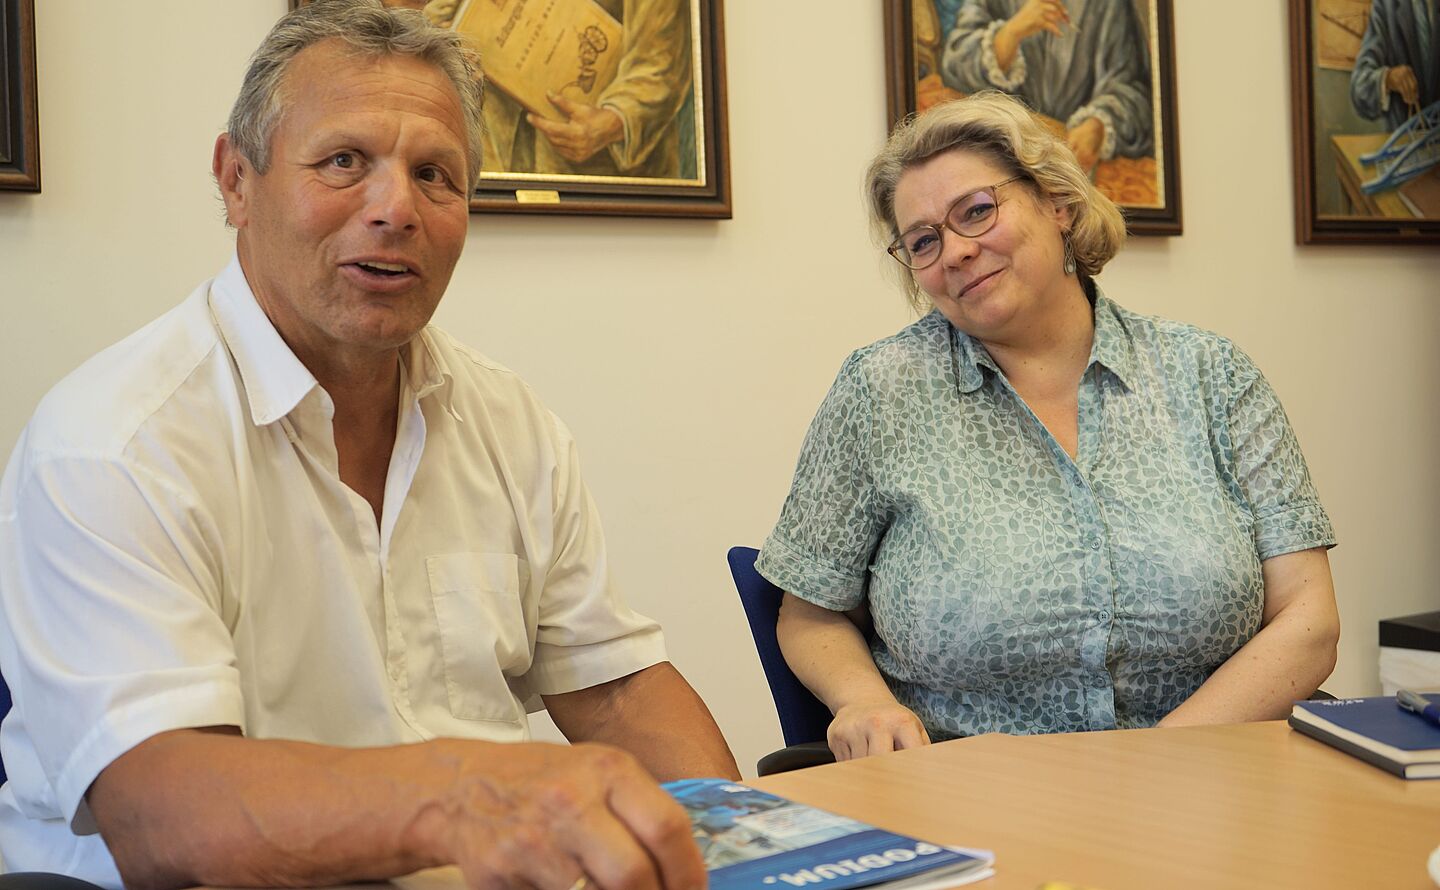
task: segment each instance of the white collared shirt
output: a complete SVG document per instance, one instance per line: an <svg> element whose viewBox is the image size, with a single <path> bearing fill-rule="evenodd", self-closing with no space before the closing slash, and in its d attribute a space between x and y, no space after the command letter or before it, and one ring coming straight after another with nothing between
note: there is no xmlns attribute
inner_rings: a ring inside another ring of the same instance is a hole
<svg viewBox="0 0 1440 890"><path fill-rule="evenodd" d="M0 752L10 779L0 790L0 852L9 871L50 870L117 887L120 879L83 801L96 775L118 756L153 734L187 726L236 725L253 738L283 738L346 746L389 745L445 736L516 742L528 738L526 711L539 707L538 695L574 691L624 676L666 659L659 626L628 609L612 589L597 512L582 481L571 434L516 375L428 327L410 344L403 370L399 423L378 527L370 504L340 481L332 427L333 401L277 335L235 261L162 318L90 360L47 395L22 435L0 486L0 666L17 703L0 728Z"/></svg>

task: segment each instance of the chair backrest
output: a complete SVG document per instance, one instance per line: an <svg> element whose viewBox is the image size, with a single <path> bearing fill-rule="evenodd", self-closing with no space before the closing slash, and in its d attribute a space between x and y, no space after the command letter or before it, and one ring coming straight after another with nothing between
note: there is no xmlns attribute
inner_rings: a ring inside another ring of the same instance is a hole
<svg viewBox="0 0 1440 890"><path fill-rule="evenodd" d="M8 686L4 681L3 676L0 676L0 721L3 721L4 717L7 716L12 706L12 700ZM4 769L3 760L0 760L0 785L6 781L6 774Z"/></svg>
<svg viewBox="0 0 1440 890"><path fill-rule="evenodd" d="M727 558L777 710L786 746L825 741L828 726L832 719L831 712L793 674L781 653L776 634L776 625L783 592L755 570L756 548L735 547L729 550Z"/></svg>

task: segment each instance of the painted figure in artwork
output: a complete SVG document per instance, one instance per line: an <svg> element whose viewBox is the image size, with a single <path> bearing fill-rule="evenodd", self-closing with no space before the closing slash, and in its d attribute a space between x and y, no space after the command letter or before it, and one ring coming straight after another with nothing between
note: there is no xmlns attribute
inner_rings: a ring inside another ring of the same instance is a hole
<svg viewBox="0 0 1440 890"><path fill-rule="evenodd" d="M581 175L610 177L693 178L695 129L687 114L693 83L691 0L562 0L562 6L596 5L621 25L620 62L614 79L601 89L593 103L553 94L548 97L559 119L537 115L492 82L484 108L484 171L488 173ZM462 3L456 0L386 0L391 3L419 7L432 22L451 28Z"/></svg>
<svg viewBox="0 0 1440 890"><path fill-rule="evenodd" d="M1122 0L969 0L961 7L945 38L940 72L946 85L965 94L985 89L999 89L1024 99L1033 110L1059 121L1064 126L1066 140L1085 170L1114 157L1144 157L1154 152L1151 76L1146 34L1132 3Z"/></svg>
<svg viewBox="0 0 1440 890"><path fill-rule="evenodd" d="M1154 48L1148 32L1154 13L1145 0L911 0L916 112L983 90L997 89L1023 99L1070 146L1101 192L1127 208L1152 208L1164 206L1158 120L1154 110Z"/></svg>
<svg viewBox="0 0 1440 890"><path fill-rule="evenodd" d="M1357 113L1369 120L1383 119L1392 131L1421 109L1440 99L1440 6L1435 0L1374 0L1359 52L1350 79L1351 100Z"/></svg>

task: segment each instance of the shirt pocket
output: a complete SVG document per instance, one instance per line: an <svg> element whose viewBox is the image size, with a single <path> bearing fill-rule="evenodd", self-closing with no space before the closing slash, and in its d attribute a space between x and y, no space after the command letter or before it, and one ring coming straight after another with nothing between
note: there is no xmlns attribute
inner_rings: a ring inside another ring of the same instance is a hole
<svg viewBox="0 0 1440 890"><path fill-rule="evenodd" d="M516 722L523 718L523 711L506 678L527 672L532 658L521 594L525 563L512 554L470 552L427 557L427 571L440 636L448 701L453 717L465 720Z"/></svg>

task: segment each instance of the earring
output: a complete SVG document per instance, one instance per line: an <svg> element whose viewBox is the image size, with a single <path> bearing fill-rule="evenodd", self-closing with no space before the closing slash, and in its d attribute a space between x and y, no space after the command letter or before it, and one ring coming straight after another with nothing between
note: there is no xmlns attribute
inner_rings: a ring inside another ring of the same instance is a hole
<svg viewBox="0 0 1440 890"><path fill-rule="evenodd" d="M1068 233L1064 237L1064 247L1063 270L1067 277L1075 274L1077 268L1071 239Z"/></svg>

